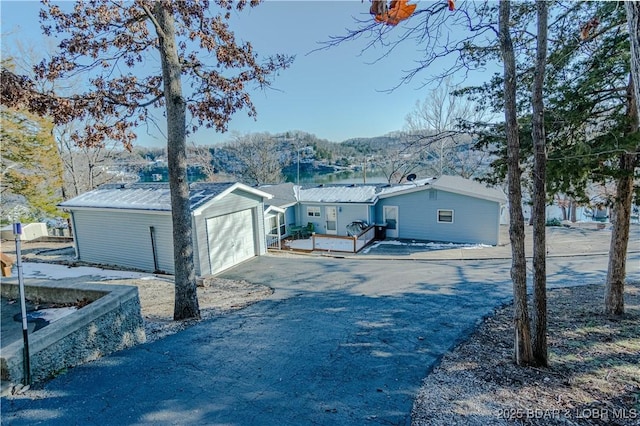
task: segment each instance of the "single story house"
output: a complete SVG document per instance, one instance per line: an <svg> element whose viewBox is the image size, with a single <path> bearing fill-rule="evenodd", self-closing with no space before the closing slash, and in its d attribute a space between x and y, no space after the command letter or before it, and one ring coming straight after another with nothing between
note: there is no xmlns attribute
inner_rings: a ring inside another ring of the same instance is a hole
<svg viewBox="0 0 640 426"><path fill-rule="evenodd" d="M507 200L503 190L488 187L478 182L460 177L447 175L436 178L430 178L392 185L369 184L331 185L318 185L311 187L291 187L291 192L298 203L287 205L286 212L290 215L295 215L295 225L302 226L312 223L316 232L322 234L345 236L349 233L347 226L356 221L386 227L386 237L392 238L495 245L499 244L499 232L501 212ZM274 194L283 189L278 186L260 187L263 191Z"/></svg>
<svg viewBox="0 0 640 426"><path fill-rule="evenodd" d="M174 273L172 218L169 186L165 183L134 183L130 184L108 184L61 203L60 207L71 212L71 216L77 259L100 264L127 267L154 272ZM192 183L190 187L190 205L193 228L194 258L197 275L216 274L253 257L266 253L266 237L264 217L264 202L273 197L267 193L240 183Z"/></svg>

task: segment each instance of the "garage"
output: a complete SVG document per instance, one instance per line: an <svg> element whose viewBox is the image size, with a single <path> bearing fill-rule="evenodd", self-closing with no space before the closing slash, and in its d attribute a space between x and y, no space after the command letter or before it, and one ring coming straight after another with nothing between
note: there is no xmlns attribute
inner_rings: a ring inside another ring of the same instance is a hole
<svg viewBox="0 0 640 426"><path fill-rule="evenodd" d="M210 267L212 271L220 272L249 259L257 255L255 236L257 232L253 217L252 209L248 209L242 211L207 219L206 223L208 239Z"/></svg>
<svg viewBox="0 0 640 426"><path fill-rule="evenodd" d="M134 183L130 184L108 184L64 202L59 205L71 213L77 259L85 262L132 268L152 272L175 273L174 261L170 190L168 184L156 183ZM240 183L200 182L190 184L190 207L193 224L194 262L197 276L216 274L246 260L266 253L266 235L264 231L264 201L270 199L271 195Z"/></svg>

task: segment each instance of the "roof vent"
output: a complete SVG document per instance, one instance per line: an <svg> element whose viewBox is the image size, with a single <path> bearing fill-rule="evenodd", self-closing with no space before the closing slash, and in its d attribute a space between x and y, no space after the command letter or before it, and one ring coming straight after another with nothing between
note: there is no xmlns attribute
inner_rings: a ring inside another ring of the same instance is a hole
<svg viewBox="0 0 640 426"><path fill-rule="evenodd" d="M409 174L406 178L408 180L406 181L413 182L417 177L418 176L414 173Z"/></svg>

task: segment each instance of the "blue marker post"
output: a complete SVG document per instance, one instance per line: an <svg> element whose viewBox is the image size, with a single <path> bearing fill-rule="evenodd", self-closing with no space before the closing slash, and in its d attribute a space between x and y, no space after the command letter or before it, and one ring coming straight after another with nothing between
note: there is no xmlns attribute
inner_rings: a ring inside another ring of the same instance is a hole
<svg viewBox="0 0 640 426"><path fill-rule="evenodd" d="M15 237L16 251L16 264L18 272L18 277L20 297L22 320L23 338L24 344L23 355L24 377L24 385L31 385L31 377L30 360L28 338L27 312L26 307L26 301L21 256L21 241L20 236L22 233L22 227L20 222L18 222L13 224L13 232Z"/></svg>

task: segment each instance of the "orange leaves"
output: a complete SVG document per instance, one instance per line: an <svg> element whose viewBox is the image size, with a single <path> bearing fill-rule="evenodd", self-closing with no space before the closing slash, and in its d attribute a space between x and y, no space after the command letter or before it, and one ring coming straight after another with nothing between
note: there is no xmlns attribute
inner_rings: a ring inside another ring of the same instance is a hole
<svg viewBox="0 0 640 426"><path fill-rule="evenodd" d="M580 36L581 40L586 40L598 26L600 23L599 19L596 17L594 17L584 25L581 29Z"/></svg>
<svg viewBox="0 0 640 426"><path fill-rule="evenodd" d="M414 13L417 6L416 4L407 4L408 0L393 0L387 7L387 2L383 0L371 0L370 14L373 15L376 22L394 26L400 22L409 18ZM454 0L447 0L447 6L449 11L454 11L456 8Z"/></svg>
<svg viewBox="0 0 640 426"><path fill-rule="evenodd" d="M385 1L372 1L372 5L370 9L370 13L375 15L374 18L376 22L383 23L394 26L400 22L410 17L414 12L417 6L416 4L407 4L407 0L395 0L390 2L390 7L387 9Z"/></svg>

